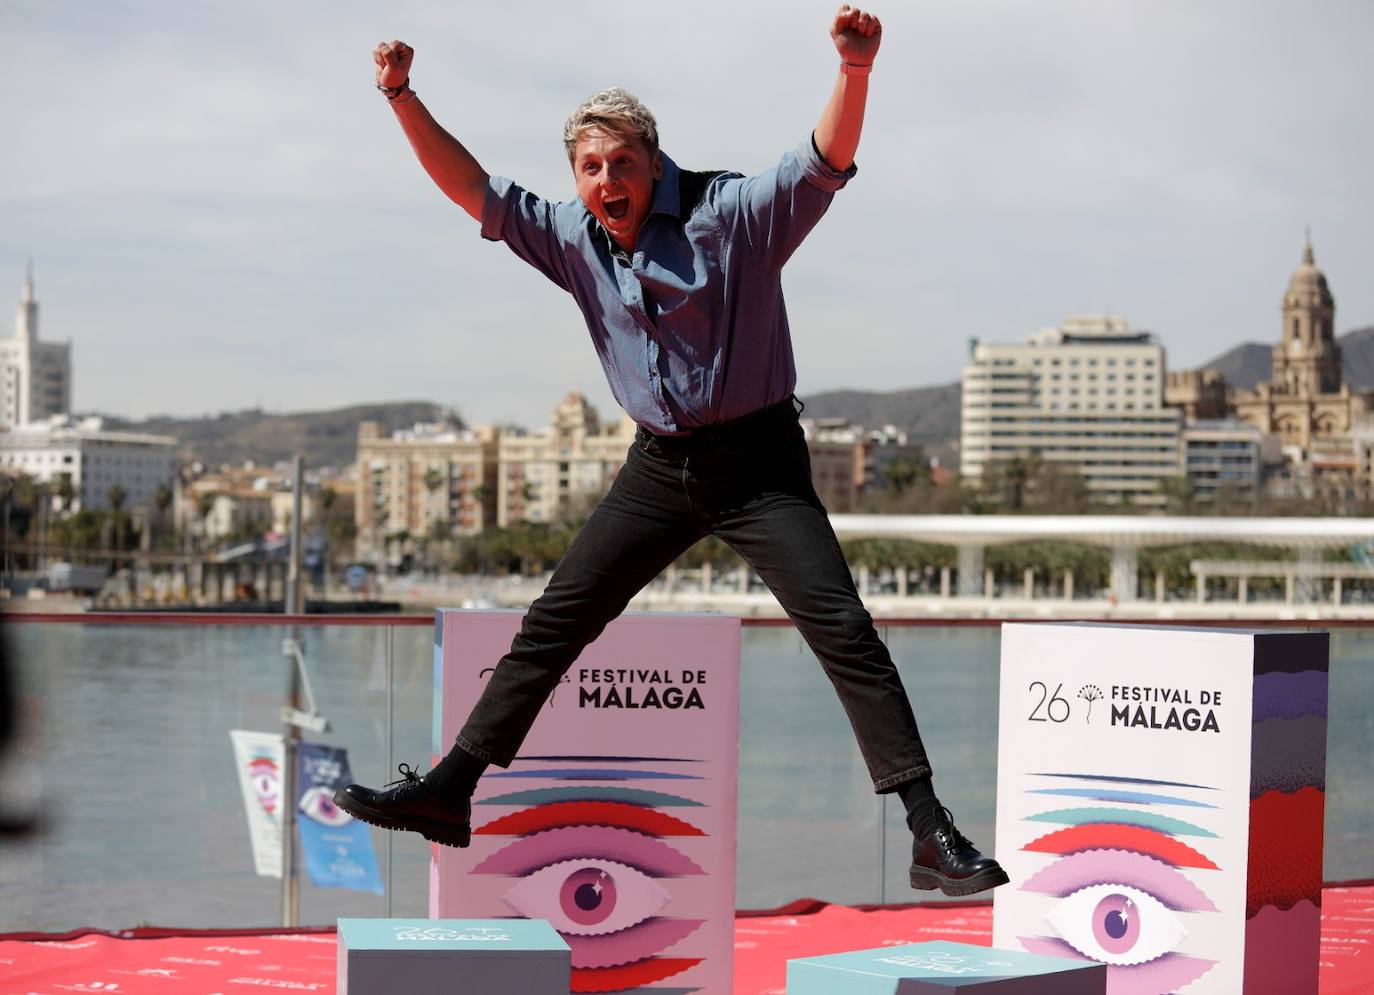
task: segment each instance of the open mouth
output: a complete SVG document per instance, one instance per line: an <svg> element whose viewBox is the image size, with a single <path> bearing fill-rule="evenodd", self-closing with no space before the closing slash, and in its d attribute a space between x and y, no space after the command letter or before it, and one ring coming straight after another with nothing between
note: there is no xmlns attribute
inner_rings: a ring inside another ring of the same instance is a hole
<svg viewBox="0 0 1374 995"><path fill-rule="evenodd" d="M628 197L623 197L609 198L602 203L608 217L616 221L623 220L628 213L630 205Z"/></svg>

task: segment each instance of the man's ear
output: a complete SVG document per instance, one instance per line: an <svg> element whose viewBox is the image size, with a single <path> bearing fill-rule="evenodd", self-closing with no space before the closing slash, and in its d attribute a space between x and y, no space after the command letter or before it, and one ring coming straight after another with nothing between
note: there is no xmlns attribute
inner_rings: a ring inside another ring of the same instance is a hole
<svg viewBox="0 0 1374 995"><path fill-rule="evenodd" d="M653 177L655 181L663 179L663 171L661 153L656 151L654 158Z"/></svg>

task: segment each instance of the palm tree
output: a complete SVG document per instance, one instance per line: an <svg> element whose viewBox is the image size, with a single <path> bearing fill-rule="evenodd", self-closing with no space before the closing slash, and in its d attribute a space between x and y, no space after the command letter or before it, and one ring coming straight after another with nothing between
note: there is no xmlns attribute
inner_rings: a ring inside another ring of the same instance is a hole
<svg viewBox="0 0 1374 995"><path fill-rule="evenodd" d="M111 485L107 490L106 495L110 508L110 514L114 532L114 549L124 549L125 533L125 517L122 513L122 507L127 497L127 490L117 483Z"/></svg>
<svg viewBox="0 0 1374 995"><path fill-rule="evenodd" d="M55 492L61 502L61 509L64 514L70 511L76 495L71 472L61 472L54 477Z"/></svg>
<svg viewBox="0 0 1374 995"><path fill-rule="evenodd" d="M157 522L162 523L166 518L167 512L174 499L174 490L169 484L163 483L156 487L154 493L154 504L158 512Z"/></svg>
<svg viewBox="0 0 1374 995"><path fill-rule="evenodd" d="M197 500L196 507L202 524L202 543L208 541L208 517L213 512L216 502L216 495L212 493L202 493Z"/></svg>

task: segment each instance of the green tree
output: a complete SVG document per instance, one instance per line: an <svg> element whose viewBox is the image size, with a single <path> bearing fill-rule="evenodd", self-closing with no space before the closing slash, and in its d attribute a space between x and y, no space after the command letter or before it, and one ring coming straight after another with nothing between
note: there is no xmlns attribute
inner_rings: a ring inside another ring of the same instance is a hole
<svg viewBox="0 0 1374 995"><path fill-rule="evenodd" d="M64 471L57 474L54 479L54 491L61 504L61 510L64 515L69 512L75 500L76 494L71 473Z"/></svg>
<svg viewBox="0 0 1374 995"><path fill-rule="evenodd" d="M930 469L920 455L912 457L901 457L891 460L883 469L884 488L900 495L919 482L929 481L931 476Z"/></svg>

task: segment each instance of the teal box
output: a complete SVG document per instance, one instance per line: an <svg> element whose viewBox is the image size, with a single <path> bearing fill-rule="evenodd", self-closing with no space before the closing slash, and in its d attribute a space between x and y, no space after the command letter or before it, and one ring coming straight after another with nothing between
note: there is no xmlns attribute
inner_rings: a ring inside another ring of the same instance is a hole
<svg viewBox="0 0 1374 995"><path fill-rule="evenodd" d="M396 995L403 992L421 995L568 995L570 988L570 948L546 920L506 919L467 920L449 919L339 919L338 924L338 958L337 995Z"/></svg>
<svg viewBox="0 0 1374 995"><path fill-rule="evenodd" d="M1106 967L1101 964L951 942L927 942L787 961L786 995L952 995L1106 995Z"/></svg>

